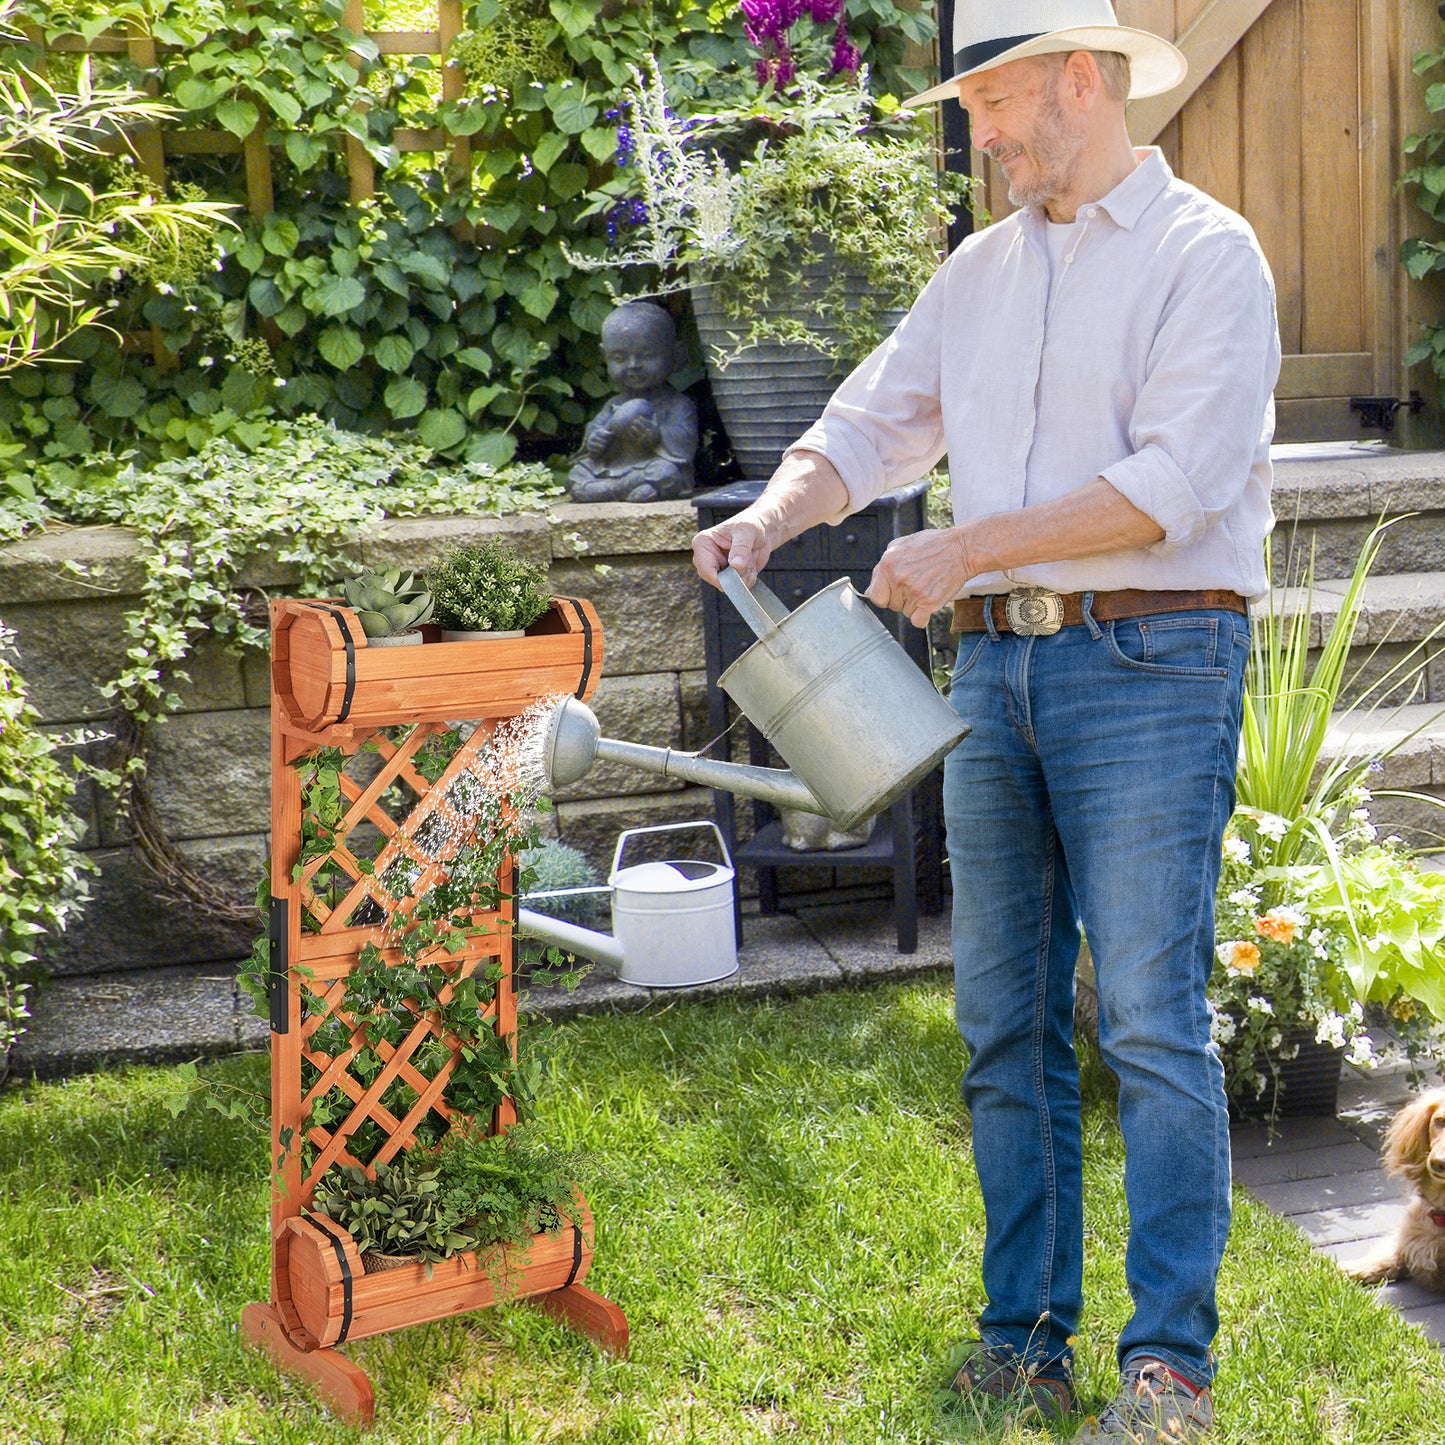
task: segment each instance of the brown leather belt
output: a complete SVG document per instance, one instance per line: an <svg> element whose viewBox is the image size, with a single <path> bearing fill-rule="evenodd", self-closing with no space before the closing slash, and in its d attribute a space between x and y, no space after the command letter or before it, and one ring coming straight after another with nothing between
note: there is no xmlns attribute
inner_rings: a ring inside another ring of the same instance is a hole
<svg viewBox="0 0 1445 1445"><path fill-rule="evenodd" d="M1093 593L1090 612L1094 620L1101 622L1186 610L1222 609L1248 615L1248 605L1245 597L1227 590L1173 591L1141 590L1118 590ZM986 631L985 596L959 598L954 604L952 631L957 633ZM1048 593L1062 610L1059 626L1077 625L1083 621L1083 593L1062 594ZM1007 614L1010 594L1002 593L993 596L992 620L995 630L1002 632L1016 631Z"/></svg>

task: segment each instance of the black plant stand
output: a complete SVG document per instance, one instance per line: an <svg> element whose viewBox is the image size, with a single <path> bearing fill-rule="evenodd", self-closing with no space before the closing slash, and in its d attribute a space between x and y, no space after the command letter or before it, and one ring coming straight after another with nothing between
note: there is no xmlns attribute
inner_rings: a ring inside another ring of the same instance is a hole
<svg viewBox="0 0 1445 1445"><path fill-rule="evenodd" d="M778 907L777 869L781 866L819 866L841 870L884 866L892 868L897 946L902 954L917 949L917 913L936 914L941 908L942 825L939 775L937 771L880 818L867 845L843 851L798 851L785 846L776 809L758 800L753 803L753 836L738 844L734 795L714 792L716 818L736 864L757 868L761 912L771 915ZM819 526L774 552L761 577L790 609L844 575L861 591L890 540L924 528L927 479L888 493L837 527ZM750 629L715 588L702 583L710 736L722 734L736 715L717 683L721 674L755 639ZM737 513L760 495L766 483L752 480L709 491L694 497L700 528L712 527ZM923 671L932 674L928 632L914 627L900 614L878 610L877 615ZM758 728L747 724L749 762L766 766L780 763Z"/></svg>

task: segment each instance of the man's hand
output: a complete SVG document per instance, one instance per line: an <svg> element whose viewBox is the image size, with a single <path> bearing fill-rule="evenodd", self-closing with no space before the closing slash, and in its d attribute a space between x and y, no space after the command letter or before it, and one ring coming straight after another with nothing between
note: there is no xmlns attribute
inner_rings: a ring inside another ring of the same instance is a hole
<svg viewBox="0 0 1445 1445"><path fill-rule="evenodd" d="M874 570L865 596L877 605L903 613L916 626L924 628L935 611L952 602L965 583L977 573L970 563L963 528L920 531L891 541Z"/></svg>
<svg viewBox="0 0 1445 1445"><path fill-rule="evenodd" d="M747 518L746 512L695 535L692 543L696 570L704 580L718 586L718 573L725 567L731 567L750 588L768 560L772 550L762 525Z"/></svg>
<svg viewBox="0 0 1445 1445"><path fill-rule="evenodd" d="M847 513L848 490L831 463L823 455L801 450L784 459L761 497L734 517L694 536L693 546L695 567L702 578L716 587L719 570L726 565L736 571L748 586L752 586L774 550L819 522Z"/></svg>

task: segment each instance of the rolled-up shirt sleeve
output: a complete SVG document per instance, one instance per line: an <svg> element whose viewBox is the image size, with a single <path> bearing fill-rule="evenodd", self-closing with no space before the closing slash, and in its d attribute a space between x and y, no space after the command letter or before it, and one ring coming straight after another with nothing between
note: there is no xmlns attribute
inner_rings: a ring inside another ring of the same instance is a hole
<svg viewBox="0 0 1445 1445"><path fill-rule="evenodd" d="M1280 356L1272 281L1256 249L1242 240L1218 248L1208 264L1181 272L1188 281L1169 302L1148 354L1145 379L1138 393L1128 423L1132 454L1102 470L1104 479L1163 529L1165 536L1150 549L1165 554L1196 542L1238 503L1262 439L1272 427L1272 393L1279 374Z"/></svg>
<svg viewBox="0 0 1445 1445"><path fill-rule="evenodd" d="M940 342L942 323L943 268L930 281L898 328L841 383L821 417L784 454L805 450L820 453L830 461L844 482L849 498L847 509L828 521L836 523L864 507L889 488L904 485L930 472L947 450L940 400Z"/></svg>

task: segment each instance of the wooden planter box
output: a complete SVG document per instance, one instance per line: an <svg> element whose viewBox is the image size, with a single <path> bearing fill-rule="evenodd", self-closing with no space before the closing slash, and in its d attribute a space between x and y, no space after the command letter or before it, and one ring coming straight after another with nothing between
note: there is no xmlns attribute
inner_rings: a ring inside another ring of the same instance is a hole
<svg viewBox="0 0 1445 1445"><path fill-rule="evenodd" d="M438 627L425 626L420 647L371 647L354 612L338 599L276 601L272 605L272 677L275 696L291 728L316 733L339 723L360 728L461 718L513 716L545 697L569 693L585 699L594 693L602 662L602 633L594 608L584 600L555 596L549 609L520 638L443 642Z"/></svg>
<svg viewBox="0 0 1445 1445"><path fill-rule="evenodd" d="M593 1259L593 1220L584 1202L574 1221L554 1234L537 1234L528 1245L501 1250L501 1258L466 1252L431 1265L430 1277L423 1261L368 1274L352 1237L343 1229L312 1214L288 1219L290 1305L312 1348L325 1347L490 1306L499 1299L527 1299L581 1284Z"/></svg>

